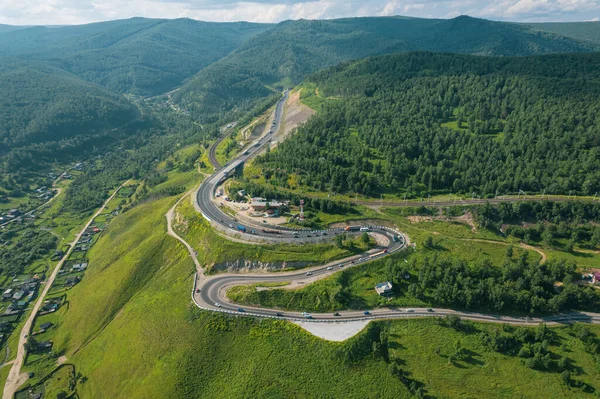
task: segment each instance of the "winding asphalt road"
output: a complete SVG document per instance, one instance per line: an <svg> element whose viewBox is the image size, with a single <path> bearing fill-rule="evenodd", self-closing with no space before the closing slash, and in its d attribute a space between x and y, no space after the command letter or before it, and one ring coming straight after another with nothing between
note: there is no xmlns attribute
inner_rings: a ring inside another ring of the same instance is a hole
<svg viewBox="0 0 600 399"><path fill-rule="evenodd" d="M281 273L221 274L205 278L200 268L195 278L192 298L195 304L202 309L239 315L319 322L336 322L361 321L374 319L440 316L454 314L469 320L515 324L536 324L542 322L550 325L575 322L576 321L600 324L600 314L584 312L561 314L540 318L506 316L435 308L396 309L388 308L358 311L354 310L332 313L309 314L305 312L294 312L250 306L242 307L230 301L226 294L227 289L234 286L263 283L277 283L288 282L296 286L301 286L328 276L342 269L359 265L406 248L409 244L409 238L401 232L382 226L368 226L369 233L386 237L388 245L384 248L374 249L367 253L313 268ZM271 140L273 133L258 139L248 150L204 180L197 191L194 200L195 207L213 226L245 238L263 237L272 242L297 243L308 243L326 240L338 234L344 233L343 229L331 229L323 231L299 230L277 226L264 227L257 225L250 225L222 212L213 200L216 190L238 166L263 149ZM289 94L285 91L275 110L272 131L277 132L281 124L284 104ZM453 205L454 201L423 202L422 204L436 206ZM474 200L470 201L456 201L457 204L477 204L484 203L489 200ZM415 204L395 203L391 206L413 206ZM506 201L506 199L494 199L490 203ZM379 205L380 201L372 204Z"/></svg>
<svg viewBox="0 0 600 399"><path fill-rule="evenodd" d="M218 161L216 157L216 150L220 143L230 135L233 129L234 128L231 128L226 131L213 143L209 149L209 155L208 153L209 160L215 169L219 169L223 167L222 166Z"/></svg>

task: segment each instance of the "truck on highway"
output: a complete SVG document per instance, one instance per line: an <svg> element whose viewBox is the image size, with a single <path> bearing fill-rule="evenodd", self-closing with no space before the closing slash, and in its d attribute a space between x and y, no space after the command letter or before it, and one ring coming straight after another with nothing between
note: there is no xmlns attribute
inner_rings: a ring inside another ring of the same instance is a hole
<svg viewBox="0 0 600 399"><path fill-rule="evenodd" d="M362 232L366 232L370 231L369 227L361 227L360 230Z"/></svg>
<svg viewBox="0 0 600 399"><path fill-rule="evenodd" d="M348 231L359 231L361 228L361 226L348 226L343 230Z"/></svg>
<svg viewBox="0 0 600 399"><path fill-rule="evenodd" d="M244 226L240 225L239 226L238 224L237 229L242 232L246 232L247 230Z"/></svg>

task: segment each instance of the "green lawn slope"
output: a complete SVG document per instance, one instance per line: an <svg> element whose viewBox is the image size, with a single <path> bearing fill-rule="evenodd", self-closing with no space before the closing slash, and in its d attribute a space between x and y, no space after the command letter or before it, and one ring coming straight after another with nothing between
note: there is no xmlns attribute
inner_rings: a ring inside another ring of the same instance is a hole
<svg viewBox="0 0 600 399"><path fill-rule="evenodd" d="M184 247L166 234L164 215L178 198L169 197L146 202L115 218L89 254L90 267L84 280L68 293L66 309L55 321L56 327L48 338L53 341L56 355L65 355L67 364L73 364L82 377L77 384L77 394L82 398L309 398L408 398L426 394L435 397L486 397L490 398L537 397L591 397L599 374L593 356L585 351L585 345L573 336L569 328L554 329L556 337L547 347L556 359L568 357L573 380L581 381L589 392L566 386L560 372L532 370L517 357L497 352L482 344L479 333L500 328L494 325L476 324L470 330L456 331L431 320L398 321L373 323L362 333L343 343L330 343L314 337L289 322L224 316L199 310L191 303L190 293L193 282L194 267ZM41 378L50 372L56 359L50 358L27 368ZM457 344L464 356L454 360L448 357L457 351ZM598 334L600 329L593 327L590 333Z"/></svg>
<svg viewBox="0 0 600 399"><path fill-rule="evenodd" d="M378 359L367 357L356 364L342 364L343 345L332 344L313 338L291 323L230 318L201 311L192 304L190 298L194 269L184 247L166 234L164 215L175 199L166 198L141 205L115 219L90 253L90 268L85 279L68 294L69 309L57 323L57 329L52 338L56 352L64 355L87 380L77 388L81 397L175 398L186 397L284 397L288 394L299 397L309 397L315 389L328 397L367 397L375 390L388 397L405 390L399 381L387 373L387 365ZM306 366L298 370L298 358Z"/></svg>

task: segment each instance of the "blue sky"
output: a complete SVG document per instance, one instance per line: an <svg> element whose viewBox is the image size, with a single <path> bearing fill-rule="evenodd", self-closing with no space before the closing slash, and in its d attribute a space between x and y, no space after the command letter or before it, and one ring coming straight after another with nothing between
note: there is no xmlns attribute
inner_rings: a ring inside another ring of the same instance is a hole
<svg viewBox="0 0 600 399"><path fill-rule="evenodd" d="M17 0L0 0L0 23L19 25L46 24L76 24L125 18L136 16L168 18L186 17L208 21L231 21L276 22L288 19L320 19L361 16L396 15L433 18L451 18L463 14L495 20L535 22L542 21L598 21L600 17L600 0L406 0L251 0L247 1L227 0Z"/></svg>

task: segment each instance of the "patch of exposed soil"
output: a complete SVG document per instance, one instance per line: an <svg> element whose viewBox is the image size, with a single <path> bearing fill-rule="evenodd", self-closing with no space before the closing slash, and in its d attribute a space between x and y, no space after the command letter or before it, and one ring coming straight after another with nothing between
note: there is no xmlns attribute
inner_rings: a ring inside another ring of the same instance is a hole
<svg viewBox="0 0 600 399"><path fill-rule="evenodd" d="M309 107L303 104L300 100L300 91L291 93L287 101L285 114L283 122L284 126L283 133L280 139L284 139L289 133L300 125L306 122L311 116L315 114L315 111Z"/></svg>
<svg viewBox="0 0 600 399"><path fill-rule="evenodd" d="M436 216L437 217L429 216L409 216L407 217L411 224L416 224L426 222L438 221L451 222L456 222L464 224L469 226L473 232L477 232L477 227L474 221L472 213L468 212L463 215L458 217Z"/></svg>
<svg viewBox="0 0 600 399"><path fill-rule="evenodd" d="M301 261L279 262L263 262L243 259L239 259L234 261L215 263L211 269L215 271L242 272L253 272L276 271L299 269L310 266L312 262Z"/></svg>
<svg viewBox="0 0 600 399"><path fill-rule="evenodd" d="M333 223L328 227L333 228L344 228L348 226L382 226L390 228L398 228L394 224L388 221L375 219L365 219L361 220L344 222Z"/></svg>

